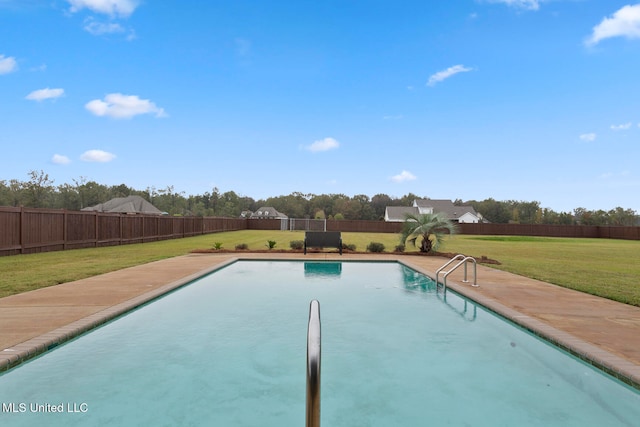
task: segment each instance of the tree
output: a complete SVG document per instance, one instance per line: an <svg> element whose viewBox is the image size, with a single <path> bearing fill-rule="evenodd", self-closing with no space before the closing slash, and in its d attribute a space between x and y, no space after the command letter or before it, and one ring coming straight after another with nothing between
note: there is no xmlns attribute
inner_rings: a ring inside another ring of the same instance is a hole
<svg viewBox="0 0 640 427"><path fill-rule="evenodd" d="M39 171L32 170L29 172L30 180L24 184L29 198L29 205L36 208L46 207L47 203L47 198L53 193L54 189L53 185L54 181L50 179L48 174L41 170Z"/></svg>
<svg viewBox="0 0 640 427"><path fill-rule="evenodd" d="M610 221L611 225L624 226L631 226L635 225L636 219L636 212L631 209L626 209L626 210L621 207L617 207L609 211L608 214Z"/></svg>
<svg viewBox="0 0 640 427"><path fill-rule="evenodd" d="M405 214L405 220L401 236L401 243L405 245L407 241L411 242L415 247L418 238L422 238L420 249L421 252L427 253L433 250L437 250L444 240L446 232L451 235L457 232L456 226L442 213L435 213L433 214L424 214L420 215L410 214Z"/></svg>
<svg viewBox="0 0 640 427"><path fill-rule="evenodd" d="M511 218L511 213L506 202L497 201L492 198L489 198L479 202L474 200L467 201L466 204L473 206L476 211L489 221L495 223L507 223Z"/></svg>
<svg viewBox="0 0 640 427"><path fill-rule="evenodd" d="M394 200L389 196L385 194L375 194L371 199L371 205L375 213L377 219L384 219L385 212L387 206L394 206Z"/></svg>
<svg viewBox="0 0 640 427"><path fill-rule="evenodd" d="M314 213L319 211L323 211L326 217L330 217L334 214L333 206L334 202L332 196L324 194L322 195L313 195L309 201L309 211Z"/></svg>
<svg viewBox="0 0 640 427"><path fill-rule="evenodd" d="M24 197L24 187L23 183L15 179L11 179L9 182L5 181L0 181L0 206L12 206L16 207L21 205Z"/></svg>

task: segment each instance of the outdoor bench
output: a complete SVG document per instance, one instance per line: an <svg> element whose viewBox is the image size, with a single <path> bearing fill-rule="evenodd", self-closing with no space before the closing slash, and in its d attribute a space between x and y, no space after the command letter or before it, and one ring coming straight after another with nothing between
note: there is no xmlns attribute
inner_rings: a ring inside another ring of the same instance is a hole
<svg viewBox="0 0 640 427"><path fill-rule="evenodd" d="M341 232L334 232L332 231L328 232L310 231L305 232L304 247L304 254L307 254L307 247L321 248L334 247L339 249L340 256L342 253L342 245Z"/></svg>

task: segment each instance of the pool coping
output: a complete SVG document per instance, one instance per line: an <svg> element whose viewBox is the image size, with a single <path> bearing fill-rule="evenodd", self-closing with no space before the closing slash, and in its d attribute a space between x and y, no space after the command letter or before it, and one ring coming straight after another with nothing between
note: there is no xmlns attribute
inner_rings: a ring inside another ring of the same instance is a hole
<svg viewBox="0 0 640 427"><path fill-rule="evenodd" d="M0 373L13 368L122 315L186 285L204 275L214 272L238 261L258 260L271 261L294 261L315 260L357 262L397 262L434 279L435 273L412 258L399 255L377 256L343 257L330 253L304 255L292 254L240 254L235 256L213 259L211 265L114 305L0 351ZM457 280L450 279L446 282L448 288L512 322L522 328L544 339L634 388L640 391L640 366L603 348L588 342L556 327L509 307L497 300L482 294L472 287Z"/></svg>

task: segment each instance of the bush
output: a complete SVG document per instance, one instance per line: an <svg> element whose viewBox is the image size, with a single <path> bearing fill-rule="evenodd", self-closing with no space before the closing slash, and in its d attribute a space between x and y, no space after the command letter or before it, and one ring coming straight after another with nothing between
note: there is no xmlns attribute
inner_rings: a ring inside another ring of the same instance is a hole
<svg viewBox="0 0 640 427"><path fill-rule="evenodd" d="M384 252L385 248L384 244L383 243L375 242L370 242L366 249L370 252L381 253L379 252Z"/></svg>
<svg viewBox="0 0 640 427"><path fill-rule="evenodd" d="M395 252L404 252L405 250L405 246L404 244L400 244L395 247Z"/></svg>
<svg viewBox="0 0 640 427"><path fill-rule="evenodd" d="M355 253L356 249L356 245L354 244L347 244L343 243L342 245L342 249L345 250L354 251Z"/></svg>
<svg viewBox="0 0 640 427"><path fill-rule="evenodd" d="M296 250L298 250L303 249L304 245L304 241L302 240L293 240L295 241L290 241L290 248Z"/></svg>
<svg viewBox="0 0 640 427"><path fill-rule="evenodd" d="M272 240L268 240L266 245L268 248L270 250L276 247L276 241Z"/></svg>
<svg viewBox="0 0 640 427"><path fill-rule="evenodd" d="M248 250L248 245L245 243L239 243L241 244L237 244L235 247L236 250Z"/></svg>
<svg viewBox="0 0 640 427"><path fill-rule="evenodd" d="M214 249L219 250L222 248L223 244L222 242L215 242L213 246Z"/></svg>

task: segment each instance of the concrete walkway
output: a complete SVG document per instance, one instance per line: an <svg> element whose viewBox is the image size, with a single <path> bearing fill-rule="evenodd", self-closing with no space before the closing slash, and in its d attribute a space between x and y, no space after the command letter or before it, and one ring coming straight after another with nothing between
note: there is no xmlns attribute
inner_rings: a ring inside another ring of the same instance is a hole
<svg viewBox="0 0 640 427"><path fill-rule="evenodd" d="M151 263L77 281L41 289L0 299L0 371L8 369L26 360L192 280L205 273L222 267L238 259L318 260L399 261L431 277L447 259L437 257L390 255L374 255L321 253L301 254L269 253L223 254L192 254ZM590 362L640 389L640 308L623 304L479 265L477 271L479 288L462 282L462 269L450 275L448 287L559 345L574 354ZM469 278L472 279L473 269L469 267Z"/></svg>

